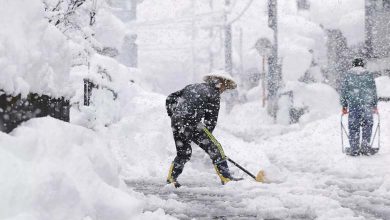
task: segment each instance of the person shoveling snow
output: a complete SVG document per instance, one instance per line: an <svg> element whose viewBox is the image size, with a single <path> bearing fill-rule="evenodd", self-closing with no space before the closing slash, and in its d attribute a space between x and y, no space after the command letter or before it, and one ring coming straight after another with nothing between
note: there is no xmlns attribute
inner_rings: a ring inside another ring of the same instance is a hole
<svg viewBox="0 0 390 220"><path fill-rule="evenodd" d="M211 134L217 123L218 115L220 107L220 95L227 90L234 89L238 86L231 77L224 72L206 74L203 79L205 83L192 84L187 86L183 89L169 95L166 100L166 107L168 115L171 119L171 123L177 154L170 167L167 179L167 184L172 184L176 187L181 187L177 180L183 170L185 163L189 161L192 153L191 142L195 143L203 149L210 157L217 173L221 180L222 184L226 184L227 182L241 180L241 178L234 178L231 174L222 148Z"/></svg>
<svg viewBox="0 0 390 220"><path fill-rule="evenodd" d="M378 101L375 81L373 74L364 68L364 60L360 58L355 58L353 61L353 66L343 78L341 86L341 93L342 115L349 114L348 121L350 147L346 149L347 155L353 156L357 156L361 154L366 155L371 155L377 153L378 149L372 147L370 143L372 134L373 124L373 113L379 114L378 113L377 105ZM362 139L360 143L360 128L362 128Z"/></svg>

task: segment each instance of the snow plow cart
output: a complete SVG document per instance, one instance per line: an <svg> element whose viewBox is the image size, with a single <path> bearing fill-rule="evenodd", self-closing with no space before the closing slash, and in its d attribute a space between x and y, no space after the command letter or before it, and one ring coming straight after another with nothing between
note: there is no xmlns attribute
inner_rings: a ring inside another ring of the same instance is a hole
<svg viewBox="0 0 390 220"><path fill-rule="evenodd" d="M374 114L374 122L373 131L371 137L370 142L368 147L371 148L372 152L371 155L376 153L379 151L380 147L380 117L379 113L375 113L377 114ZM341 140L342 152L345 154L349 154L351 150L349 139L349 133L348 126L344 126L349 123L347 117L343 117L346 115L342 114L340 119L341 135ZM362 152L362 147L361 145L359 151Z"/></svg>

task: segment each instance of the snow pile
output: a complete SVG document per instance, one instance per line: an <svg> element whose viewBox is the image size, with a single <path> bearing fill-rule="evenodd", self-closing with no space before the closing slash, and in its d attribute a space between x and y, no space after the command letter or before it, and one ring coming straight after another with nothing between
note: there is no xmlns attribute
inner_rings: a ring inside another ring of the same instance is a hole
<svg viewBox="0 0 390 220"><path fill-rule="evenodd" d="M300 123L306 124L306 123L320 119L326 118L338 112L340 108L339 100L339 96L337 92L331 87L325 84L321 83L317 83L307 84L299 82L291 83L286 85L286 90L290 90L294 92L294 101L293 106L297 108L307 108L306 112L300 120Z"/></svg>
<svg viewBox="0 0 390 220"><path fill-rule="evenodd" d="M127 178L160 178L163 182L167 174L170 163L176 153L170 126L170 120L165 111L165 96L146 92L140 88L134 87L132 91L133 95L123 96L126 105L121 105L121 110L124 115L119 122L113 125L106 131L109 136L116 137L112 141L111 145L115 152L118 152L118 158L125 167L123 175Z"/></svg>
<svg viewBox="0 0 390 220"><path fill-rule="evenodd" d="M310 3L311 7L310 12L310 16L313 20L315 22L322 25L326 28L331 29L340 29L347 39L349 45L355 45L364 41L364 12L365 4L364 0L345 0L341 1L337 0L319 1L311 0Z"/></svg>
<svg viewBox="0 0 390 220"><path fill-rule="evenodd" d="M87 65L73 68L71 74L74 84L73 84L76 94L71 101L79 102L78 108L73 108L72 113L71 122L77 124L82 125L90 128L110 125L117 122L122 118L130 114L132 110L125 107L129 105L128 101L137 96L140 91L151 86L143 79L141 70L128 67L120 63L113 58L96 54L91 57L90 65L92 65L88 71ZM84 106L82 102L84 94L84 88L81 82L86 78L92 82L100 88L94 88L91 95L91 106Z"/></svg>
<svg viewBox="0 0 390 220"><path fill-rule="evenodd" d="M63 34L44 18L44 9L41 0L19 0L15 1L0 1L0 26L2 27L0 31L0 68L3 72L0 76L0 88L11 94L20 94L26 95L30 92L49 94L53 96L70 96L72 93L69 87L70 53L68 44Z"/></svg>
<svg viewBox="0 0 390 220"><path fill-rule="evenodd" d="M308 84L300 82L290 82L285 85L284 91L293 91L293 99L292 103L287 94L282 96L279 102L279 110L276 124L272 117L268 114L266 107L262 107L261 96L262 92L259 86L254 88L247 93L248 102L234 105L233 109L228 114L225 110L225 103L222 103L222 107L220 116L220 120L225 122L218 125L223 129L239 136L248 141L257 138L264 138L281 134L292 131L301 129L309 123L318 120L326 118L332 115L336 114L340 111L339 96L337 92L331 87L325 84L319 83ZM289 106L302 110L304 114L299 118L299 123L294 125L289 125Z"/></svg>
<svg viewBox="0 0 390 220"><path fill-rule="evenodd" d="M119 50L122 46L125 35L127 31L125 25L118 18L114 16L112 11L106 5L105 7L101 7L99 11L98 10L98 15L96 19L96 27L94 27L95 35L96 38L103 46L115 48Z"/></svg>
<svg viewBox="0 0 390 220"><path fill-rule="evenodd" d="M280 20L278 29L279 31L279 56L281 60L283 74L282 77L284 82L297 81L309 68L313 59L318 57L325 48L325 44L326 42L324 30L322 30L318 23L313 22L310 17L300 14L295 1L287 1L280 3L279 10ZM310 50L314 51L311 54Z"/></svg>
<svg viewBox="0 0 390 220"><path fill-rule="evenodd" d="M21 94L25 96L30 92L49 95L53 97L66 96L76 102L81 101L80 90L82 90L84 77L97 78L102 78L101 72L108 68L108 77L122 76L127 75L126 83L134 74L135 70L129 70L113 58L103 56L98 53L115 57L122 46L127 30L123 22L114 16L112 11L105 1L101 1L98 5L95 25L90 27L90 12L93 8L92 1L86 1L74 10L67 4L77 4L68 2L47 0L17 0L15 1L1 1L0 6L0 24L2 28L0 32L0 67L3 71L0 77L0 88L10 94ZM89 61L91 70L87 70Z"/></svg>
<svg viewBox="0 0 390 220"><path fill-rule="evenodd" d="M382 76L375 79L377 88L378 96L381 97L389 97L390 95L390 86L389 88L390 82L390 77L386 76Z"/></svg>
<svg viewBox="0 0 390 220"><path fill-rule="evenodd" d="M243 204L248 205L247 213L253 212L264 218L268 217L291 218L299 213L300 218L331 219L364 219L368 213L386 218L389 214L386 204L376 202L383 199L387 201L390 197L389 190L390 171L385 168L390 158L389 153L390 148L386 146L389 129L384 124L390 120L389 115L390 105L386 103L379 103L382 114L382 148L377 155L369 157L349 157L342 154L341 149L339 123L339 115L333 115L327 118L310 123L301 129L287 134L265 139L261 136L254 140L253 148L247 148L245 143L234 147L242 150L233 153L234 157L240 158L246 151L251 153L239 160L263 162L263 166L257 166L264 168L267 174L278 180L276 184L257 186L244 182L228 187L231 193L235 193L233 189L237 187L244 187L251 192L246 195ZM229 138L227 143L234 143L234 138ZM257 169L246 164L252 171ZM257 195L252 197L248 194ZM268 158L268 163L264 163Z"/></svg>
<svg viewBox="0 0 390 220"><path fill-rule="evenodd" d="M113 156L109 148L109 139L102 138L96 133L91 130L62 122L50 118L32 119L14 131L12 135L0 133L1 158L0 163L0 173L1 177L0 192L2 196L0 203L0 219L87 219L148 219L148 217L165 219L161 210L156 213L141 214L143 205L142 196L127 191L123 182L119 177L120 167Z"/></svg>

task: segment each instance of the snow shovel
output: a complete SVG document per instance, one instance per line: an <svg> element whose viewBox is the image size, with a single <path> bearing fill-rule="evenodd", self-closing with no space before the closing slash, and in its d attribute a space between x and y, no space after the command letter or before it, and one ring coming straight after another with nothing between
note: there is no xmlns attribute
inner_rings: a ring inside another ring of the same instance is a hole
<svg viewBox="0 0 390 220"><path fill-rule="evenodd" d="M263 170L260 170L257 175L258 176L255 176L247 170L228 157L225 157L227 160L233 164L238 168L253 178L255 181L260 182L265 182L265 175Z"/></svg>
<svg viewBox="0 0 390 220"><path fill-rule="evenodd" d="M377 125L376 123L375 129L372 135L370 146L378 152L380 148L380 117L379 113L376 113L377 117ZM346 128L343 123L343 119L344 115L343 113L341 116L340 122L341 128L341 136L342 152L345 153L345 149L346 149L344 142L344 135L349 139L349 134ZM374 143L376 139L377 135L378 136L377 145L377 147L374 147Z"/></svg>
<svg viewBox="0 0 390 220"><path fill-rule="evenodd" d="M255 181L260 182L265 182L265 174L263 170L260 170L255 177L255 175L254 175L246 169L225 155L222 146L216 139L208 129L204 127L203 129L212 142L217 146L223 158L227 160L254 179Z"/></svg>

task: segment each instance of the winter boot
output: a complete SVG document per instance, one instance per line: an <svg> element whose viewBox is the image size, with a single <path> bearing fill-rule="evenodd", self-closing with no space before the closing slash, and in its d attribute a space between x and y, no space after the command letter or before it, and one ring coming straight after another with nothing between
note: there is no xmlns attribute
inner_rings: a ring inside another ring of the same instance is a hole
<svg viewBox="0 0 390 220"><path fill-rule="evenodd" d="M363 142L361 148L360 152L363 156L364 155L368 156L373 155L377 153L379 149L377 148L373 148L368 144Z"/></svg>
<svg viewBox="0 0 390 220"><path fill-rule="evenodd" d="M176 188L178 188L182 185L178 182L176 181L178 180L171 179L167 179L167 184L171 184Z"/></svg>
<svg viewBox="0 0 390 220"><path fill-rule="evenodd" d="M244 179L242 178L236 178L230 175L229 169L226 160L220 162L215 164L214 166L217 173L221 180L222 185L224 185L229 182L232 181L238 181Z"/></svg>
<svg viewBox="0 0 390 220"><path fill-rule="evenodd" d="M176 167L174 162L173 162L170 167L167 179L167 184L172 184L175 188L179 188L181 185L182 184L178 183L177 178L178 177L177 166Z"/></svg>
<svg viewBox="0 0 390 220"><path fill-rule="evenodd" d="M347 148L346 149L346 155L351 156L359 156L360 154L359 150L352 149L351 147Z"/></svg>

